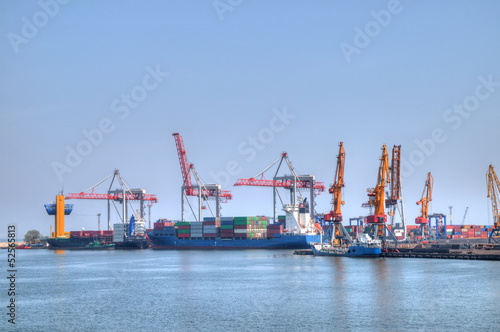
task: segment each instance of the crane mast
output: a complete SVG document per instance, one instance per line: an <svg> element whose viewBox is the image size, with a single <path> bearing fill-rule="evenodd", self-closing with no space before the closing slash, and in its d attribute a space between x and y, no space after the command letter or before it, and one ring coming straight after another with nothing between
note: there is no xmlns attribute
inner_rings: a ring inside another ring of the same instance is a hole
<svg viewBox="0 0 500 332"><path fill-rule="evenodd" d="M429 204L432 200L432 195L434 180L430 172L429 172L427 177L421 199L415 203L418 205L421 205L421 211L420 216L415 219L415 224L420 225L422 240L431 237L429 225L429 214L428 216L429 208Z"/></svg>
<svg viewBox="0 0 500 332"><path fill-rule="evenodd" d="M492 207L493 223L493 228L488 238L488 242L490 243L494 242L499 243L500 241L500 214L499 207L500 205L498 200L500 197L500 182L494 170L494 166L490 164L486 177L487 183L488 193L487 197L490 198L491 203Z"/></svg>
<svg viewBox="0 0 500 332"><path fill-rule="evenodd" d="M342 189L344 186L344 175L345 153L343 142L339 142L339 153L337 157L337 163L334 183L329 189L329 193L333 195L332 204L332 208L329 213L324 215L324 222L331 222L331 230L332 234L331 239L332 245L340 246L342 241L351 243L352 241L346 230L344 228L342 224L342 219L341 206L345 204L342 200Z"/></svg>

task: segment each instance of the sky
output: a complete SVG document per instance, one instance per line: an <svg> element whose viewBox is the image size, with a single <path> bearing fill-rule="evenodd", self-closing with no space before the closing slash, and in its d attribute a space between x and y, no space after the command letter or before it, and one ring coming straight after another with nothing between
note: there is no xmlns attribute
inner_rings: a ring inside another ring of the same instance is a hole
<svg viewBox="0 0 500 332"><path fill-rule="evenodd" d="M188 158L205 183L219 183L233 194L233 200L222 205L222 216L272 215L272 188L233 186L237 179L255 176L286 151L298 174L312 174L327 187L333 183L339 142L343 141L346 153L343 219L369 214L360 204L367 202L366 189L376 185L382 145L402 145L403 188L407 223L413 225L428 172L432 173L435 182L430 212L449 214L449 206L453 206L453 224L461 224L465 208L469 208L465 223L491 224L491 207L487 197L485 174L490 164L499 165L500 73L500 1L318 1L208 0L190 1L23 1L5 0L0 2L0 157L0 206L3 216L0 225L0 238L6 238L8 224L14 224L19 238L32 228L47 236L55 220L45 212L43 204L51 203L61 189L66 194L84 191L117 170L131 187L145 189L159 198L151 210L151 219L179 219L182 180L173 133L182 134ZM66 230L97 229L97 213L106 214L106 201L73 199L74 212L66 218ZM331 196L325 192L317 197L316 213L329 212ZM106 193L109 181L97 187L96 192ZM111 222L119 221L113 212ZM195 219L189 211L185 218ZM265 178L272 179L272 169Z"/></svg>

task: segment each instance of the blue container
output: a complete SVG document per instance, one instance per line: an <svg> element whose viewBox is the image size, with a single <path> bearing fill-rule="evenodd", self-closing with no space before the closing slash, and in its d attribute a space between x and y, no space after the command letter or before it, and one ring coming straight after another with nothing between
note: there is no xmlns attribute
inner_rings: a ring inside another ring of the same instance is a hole
<svg viewBox="0 0 500 332"><path fill-rule="evenodd" d="M226 221L233 221L233 218L235 217L221 217L221 222Z"/></svg>
<svg viewBox="0 0 500 332"><path fill-rule="evenodd" d="M233 225L234 223L234 221L232 220L221 220L221 225Z"/></svg>
<svg viewBox="0 0 500 332"><path fill-rule="evenodd" d="M461 235L463 233L459 232L455 232L455 235Z"/></svg>
<svg viewBox="0 0 500 332"><path fill-rule="evenodd" d="M217 219L214 217L204 217L203 220L206 221L214 221Z"/></svg>

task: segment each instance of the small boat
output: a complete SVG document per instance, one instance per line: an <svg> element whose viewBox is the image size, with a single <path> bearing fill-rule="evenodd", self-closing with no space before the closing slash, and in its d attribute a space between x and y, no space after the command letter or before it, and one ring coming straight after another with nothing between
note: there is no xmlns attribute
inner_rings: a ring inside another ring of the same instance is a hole
<svg viewBox="0 0 500 332"><path fill-rule="evenodd" d="M311 243L311 248L315 256L335 256L358 257L364 257L368 258L373 257L380 257L382 249L381 248L381 240L374 240L367 234L363 234L357 238L353 242L353 243L347 246L334 246L330 244L326 243Z"/></svg>
<svg viewBox="0 0 500 332"><path fill-rule="evenodd" d="M96 240L92 242L80 249L89 250L103 250L114 249L115 247L116 246L112 243L109 243L101 242L97 240Z"/></svg>

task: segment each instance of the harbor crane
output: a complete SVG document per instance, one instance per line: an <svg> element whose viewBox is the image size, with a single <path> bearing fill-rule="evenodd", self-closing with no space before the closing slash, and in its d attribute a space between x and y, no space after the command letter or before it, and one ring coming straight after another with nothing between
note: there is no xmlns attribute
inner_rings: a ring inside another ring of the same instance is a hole
<svg viewBox="0 0 500 332"><path fill-rule="evenodd" d="M386 145L383 145L382 149L382 155L380 159L380 164L378 174L377 184L374 189L370 189L368 194L369 200L368 205L374 207L374 214L366 217L366 223L368 227L368 233L375 239L380 239L385 247L388 235L396 241L396 238L392 232L387 226L387 216L384 209L385 205L385 188L388 182L390 184L389 171L389 159Z"/></svg>
<svg viewBox="0 0 500 332"><path fill-rule="evenodd" d="M463 226L466 220L467 215L469 207L466 207L462 221L462 226Z"/></svg>
<svg viewBox="0 0 500 332"><path fill-rule="evenodd" d="M284 209L291 218L296 220L292 224L300 224L300 229L312 229L311 222L315 220L314 207L314 197L325 190L324 183L315 181L315 176L311 175L298 175L292 165L286 152L282 152L281 156L263 170L253 177L248 179L238 179L233 186L256 186L273 187L273 215L275 222L277 219L277 194L284 208ZM290 204L284 204L278 192L277 188L283 188L290 191ZM264 178L264 173L276 164L278 164L278 166L272 180L268 180ZM291 175L277 176L283 162L287 165ZM307 202L307 198L303 198L301 194L301 189L310 190L310 210ZM307 209L309 216L303 221L299 215L303 215Z"/></svg>
<svg viewBox="0 0 500 332"><path fill-rule="evenodd" d="M418 205L421 205L421 211L420 216L415 219L415 223L420 226L422 241L431 238L432 234L429 225L429 204L432 200L432 195L434 180L430 172L429 172L427 177L421 199L415 203Z"/></svg>
<svg viewBox="0 0 500 332"><path fill-rule="evenodd" d="M388 215L390 216L390 220L391 230L395 231L394 230L395 224L396 211L398 211L402 224L403 233L403 237L402 241L406 241L406 222L405 215L403 194L403 190L401 182L401 145L394 145L392 151L392 157L390 170L391 178L390 182L391 186L390 195L388 199L386 199L386 205L389 209Z"/></svg>
<svg viewBox="0 0 500 332"><path fill-rule="evenodd" d="M490 198L491 203L492 207L493 223L493 227L491 233L489 234L488 241L490 243L500 243L500 213L499 208L500 204L499 200L500 196L500 183L494 170L494 166L490 165L486 176L488 191L487 197Z"/></svg>
<svg viewBox="0 0 500 332"><path fill-rule="evenodd" d="M352 244L352 240L348 233L342 224L342 219L341 206L345 204L342 200L342 189L344 186L344 175L345 153L343 142L339 142L339 153L337 157L337 164L335 174L335 179L333 184L329 189L329 193L333 195L331 211L327 214L324 215L324 222L330 222L331 240L331 244L334 246L340 246L345 243Z"/></svg>
<svg viewBox="0 0 500 332"><path fill-rule="evenodd" d="M198 220L202 221L202 208L203 210L202 200L207 202L209 198L215 198L216 208L215 218L220 218L220 202L225 203L232 198L231 192L226 190L221 190L221 186L218 184L204 184L195 169L193 163L188 163L183 141L182 136L178 133L172 133L175 141L179 159L183 181L183 184L181 188L181 205L182 221L185 221L184 204L185 197L191 209L192 213L196 216L187 197L188 196L198 196ZM191 179L191 175L192 173L198 185L193 185ZM210 210L213 216L213 212L209 205Z"/></svg>
<svg viewBox="0 0 500 332"><path fill-rule="evenodd" d="M88 199L107 200L107 212L108 230L111 230L110 217L111 203L114 206L123 223L126 223L128 219L128 202L135 201L140 201L140 217L136 215L137 219L143 219L144 215L144 202L148 202L150 205L158 202L156 195L146 194L146 189L131 189L129 187L121 176L118 169L115 169L112 173L96 184L84 191L79 193L68 193L65 198L66 200L73 199ZM95 188L110 178L112 178L108 191L106 194L95 193ZM115 181L115 178L121 188L113 190L111 189ZM118 209L115 202L122 204L122 214Z"/></svg>

